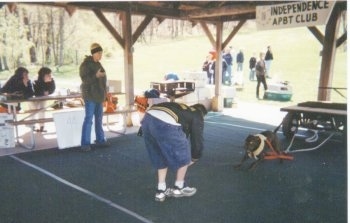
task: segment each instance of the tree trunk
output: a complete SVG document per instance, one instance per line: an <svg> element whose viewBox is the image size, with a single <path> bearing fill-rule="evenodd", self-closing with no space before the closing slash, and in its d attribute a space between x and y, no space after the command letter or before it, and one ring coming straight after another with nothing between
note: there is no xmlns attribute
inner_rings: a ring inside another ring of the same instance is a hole
<svg viewBox="0 0 350 223"><path fill-rule="evenodd" d="M9 67L7 61L7 57L6 56L2 56L3 66L4 66L4 70L9 70Z"/></svg>
<svg viewBox="0 0 350 223"><path fill-rule="evenodd" d="M59 19L59 64L57 65L61 66L63 65L64 59L64 10L62 9L60 10Z"/></svg>
<svg viewBox="0 0 350 223"><path fill-rule="evenodd" d="M23 23L26 28L27 26L27 34L26 32L27 40L29 41L33 40L31 41L35 42L34 38L32 32L33 34L34 28L34 24L32 28L30 25L30 21L29 20L28 13L24 7L23 10ZM29 50L30 62L31 64L35 64L37 61L36 49L35 46L31 46Z"/></svg>

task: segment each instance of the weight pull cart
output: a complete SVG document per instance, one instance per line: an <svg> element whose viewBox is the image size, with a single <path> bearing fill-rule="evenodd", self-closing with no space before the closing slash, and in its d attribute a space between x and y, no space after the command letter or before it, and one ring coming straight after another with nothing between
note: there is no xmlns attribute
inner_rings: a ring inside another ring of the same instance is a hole
<svg viewBox="0 0 350 223"><path fill-rule="evenodd" d="M282 131L285 137L292 140L290 145L285 152L291 152L308 151L317 149L330 139L334 134L338 133L342 134L344 139L346 140L347 134L347 103L337 103L308 101L292 106L282 108L279 110L288 112L284 118L282 122ZM310 130L314 132L314 136L309 139L309 141L316 141L318 138L318 131L330 132L329 136L322 142L317 146L313 148L289 151L292 144L295 136L299 128L304 128Z"/></svg>
<svg viewBox="0 0 350 223"><path fill-rule="evenodd" d="M175 99L186 95L195 91L195 84L194 82L182 81L174 81L168 82L170 81L167 81L163 82L151 82L150 87L155 89L159 91L160 93L165 94L166 97L170 99L170 101L175 101Z"/></svg>

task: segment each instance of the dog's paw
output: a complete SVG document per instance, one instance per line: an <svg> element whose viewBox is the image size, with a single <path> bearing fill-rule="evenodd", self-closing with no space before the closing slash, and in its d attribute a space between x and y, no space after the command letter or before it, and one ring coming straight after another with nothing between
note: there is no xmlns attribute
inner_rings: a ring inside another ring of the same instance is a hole
<svg viewBox="0 0 350 223"><path fill-rule="evenodd" d="M239 169L242 165L243 164L235 164L237 165L233 165L233 166L235 169Z"/></svg>

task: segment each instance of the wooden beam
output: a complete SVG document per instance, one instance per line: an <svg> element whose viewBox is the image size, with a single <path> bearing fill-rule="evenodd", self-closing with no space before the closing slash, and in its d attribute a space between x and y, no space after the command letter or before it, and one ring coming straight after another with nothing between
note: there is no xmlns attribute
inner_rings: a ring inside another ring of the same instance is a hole
<svg viewBox="0 0 350 223"><path fill-rule="evenodd" d="M180 10L173 8L160 7L142 4L142 2L133 1L129 2L125 1L83 1L78 1L76 2L68 2L67 4L74 5L81 8L97 8L103 11L109 12L124 11L128 11L133 14L140 15L151 15L154 17L178 18L179 18Z"/></svg>
<svg viewBox="0 0 350 223"><path fill-rule="evenodd" d="M134 44L145 29L150 22L152 21L153 17L154 16L146 16L144 19L135 31L132 37L133 43L131 44Z"/></svg>
<svg viewBox="0 0 350 223"><path fill-rule="evenodd" d="M190 21L191 23L192 28L196 26L198 23L199 22L194 21Z"/></svg>
<svg viewBox="0 0 350 223"><path fill-rule="evenodd" d="M125 89L126 105L130 107L133 106L134 102L134 83L133 62L133 57L132 40L131 13L128 11L126 11L121 13L122 19L122 28L125 42L124 47L124 69Z"/></svg>
<svg viewBox="0 0 350 223"><path fill-rule="evenodd" d="M10 13L12 13L16 10L17 6L17 4L15 3L8 3L7 5Z"/></svg>
<svg viewBox="0 0 350 223"><path fill-rule="evenodd" d="M68 5L67 5L64 7L67 12L68 13L70 17L75 13L76 9L76 7Z"/></svg>
<svg viewBox="0 0 350 223"><path fill-rule="evenodd" d="M237 25L229 35L226 39L222 45L223 50L224 49L236 34L244 24L247 21L245 20L241 20Z"/></svg>
<svg viewBox="0 0 350 223"><path fill-rule="evenodd" d="M94 8L93 11L97 17L103 24L111 34L117 41L122 47L123 49L124 47L125 42L121 36L117 31L111 24L99 9Z"/></svg>
<svg viewBox="0 0 350 223"><path fill-rule="evenodd" d="M336 37L339 30L340 22L340 18L341 12L340 7L335 6L326 25L325 36L322 53L322 58L320 76L319 82L318 97L318 101L330 101L331 97L330 98L331 90L332 84L333 76L333 72L335 56L336 48Z"/></svg>
<svg viewBox="0 0 350 223"><path fill-rule="evenodd" d="M215 93L212 104L212 110L215 111L222 111L223 109L223 100L221 91L222 87L222 68L223 70L222 64L222 60L223 60L221 52L222 52L222 46L223 26L223 22L217 22L216 27L216 42L215 47L217 54L215 64Z"/></svg>
<svg viewBox="0 0 350 223"><path fill-rule="evenodd" d="M253 5L247 5L241 4L243 5L232 5L220 7L216 7L204 9L196 9L184 11L182 11L180 16L181 18L192 19L206 18L215 17L227 16L236 15L241 15L246 14L255 13L256 7Z"/></svg>
<svg viewBox="0 0 350 223"><path fill-rule="evenodd" d="M324 41L324 35L320 32L318 28L314 26L310 27L307 27L311 33L315 36L318 41L323 45Z"/></svg>
<svg viewBox="0 0 350 223"><path fill-rule="evenodd" d="M142 0L141 3L137 2L131 5L131 9L132 13L144 15L152 15L155 17L178 18L180 17L180 10L176 8L170 8L151 6L142 4Z"/></svg>
<svg viewBox="0 0 350 223"><path fill-rule="evenodd" d="M343 35L337 39L336 46L337 47L338 47L344 43L347 39L347 32L343 33Z"/></svg>
<svg viewBox="0 0 350 223"><path fill-rule="evenodd" d="M215 40L206 23L201 21L200 24L205 33L209 39L210 42L212 45L214 49L216 45Z"/></svg>

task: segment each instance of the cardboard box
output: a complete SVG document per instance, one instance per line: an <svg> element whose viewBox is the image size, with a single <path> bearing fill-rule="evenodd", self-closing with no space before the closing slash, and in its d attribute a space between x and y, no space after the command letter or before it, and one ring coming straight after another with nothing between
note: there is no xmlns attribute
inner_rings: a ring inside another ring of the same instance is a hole
<svg viewBox="0 0 350 223"><path fill-rule="evenodd" d="M209 88L201 87L203 88L196 88L196 91L199 102L201 100L211 99L213 96L212 97L211 92Z"/></svg>
<svg viewBox="0 0 350 223"><path fill-rule="evenodd" d="M121 81L122 80L108 80L107 83L108 88L108 92L114 93L118 93L122 92Z"/></svg>
<svg viewBox="0 0 350 223"><path fill-rule="evenodd" d="M85 115L85 111L82 109L78 109L73 111L61 111L53 113L53 117L56 129L58 148L61 149L76 147L81 145L81 141L82 127ZM94 127L92 127L91 136L91 144L93 144L96 138L95 133ZM94 126L94 118L93 122L92 126Z"/></svg>
<svg viewBox="0 0 350 223"><path fill-rule="evenodd" d="M231 86L222 86L222 97L227 98L235 98L236 94L236 92L235 87Z"/></svg>
<svg viewBox="0 0 350 223"><path fill-rule="evenodd" d="M0 126L0 149L3 148L14 148L15 146L15 145L14 126L7 125L5 126Z"/></svg>
<svg viewBox="0 0 350 223"><path fill-rule="evenodd" d="M13 114L4 113L0 113L0 126L1 126L5 125L5 121L8 120L13 120Z"/></svg>
<svg viewBox="0 0 350 223"><path fill-rule="evenodd" d="M182 75L183 79L183 80L190 81L196 82L195 83L196 88L201 87L205 87L205 86L207 83L207 73L202 71L196 71L198 72L191 71L187 71Z"/></svg>

